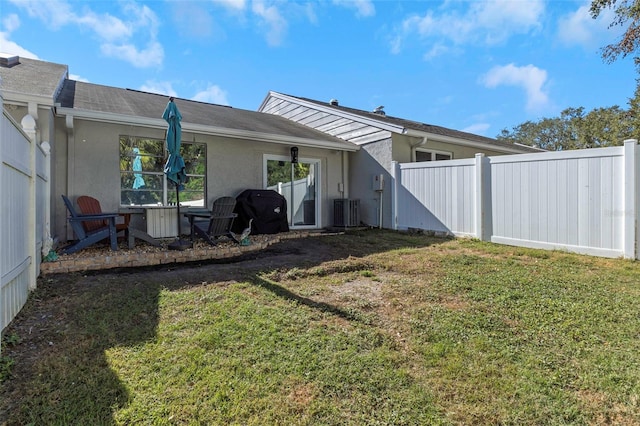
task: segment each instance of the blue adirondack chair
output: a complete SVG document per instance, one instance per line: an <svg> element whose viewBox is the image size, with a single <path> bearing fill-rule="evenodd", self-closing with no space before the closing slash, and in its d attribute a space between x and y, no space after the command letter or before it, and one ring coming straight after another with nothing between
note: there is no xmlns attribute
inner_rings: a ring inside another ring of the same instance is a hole
<svg viewBox="0 0 640 426"><path fill-rule="evenodd" d="M108 213L85 215L77 213L73 204L65 195L61 195L69 213L68 220L78 240L71 245L62 249L62 253L67 254L71 254L94 244L109 237L111 250L115 251L118 249L117 242L116 219L120 215L117 213ZM105 225L87 232L83 227L83 223L89 221L104 221Z"/></svg>

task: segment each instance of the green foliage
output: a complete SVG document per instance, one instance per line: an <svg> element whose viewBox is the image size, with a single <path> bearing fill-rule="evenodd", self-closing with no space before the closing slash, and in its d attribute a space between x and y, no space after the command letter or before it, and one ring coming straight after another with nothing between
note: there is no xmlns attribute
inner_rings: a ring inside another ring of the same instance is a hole
<svg viewBox="0 0 640 426"><path fill-rule="evenodd" d="M0 384L11 377L12 368L15 362L11 357L0 355Z"/></svg>
<svg viewBox="0 0 640 426"><path fill-rule="evenodd" d="M567 108L561 112L560 117L552 118L543 118L535 122L529 121L516 126L510 131L505 129L496 137L499 140L539 147L548 150L553 151L602 147L622 145L623 141L634 136L637 119L631 111L627 111L617 106L606 108L597 108L585 114L583 107L577 108ZM637 97L640 93L636 92L636 97L629 102L633 106L633 102L638 102Z"/></svg>
<svg viewBox="0 0 640 426"><path fill-rule="evenodd" d="M291 182L291 162L289 161L267 160L267 166L268 186L276 185L279 183L286 183ZM295 164L294 165L294 180L300 179L308 176L310 168L310 164L300 162Z"/></svg>
<svg viewBox="0 0 640 426"><path fill-rule="evenodd" d="M121 204L156 204L164 199L164 167L167 157L165 141L159 139L141 138L129 136L120 136L120 143ZM197 200L204 200L206 168L206 144L193 142L182 142L180 151L185 163L185 168L187 175L187 180L184 185L184 190L180 195L181 202ZM146 184L141 188L133 190L133 183L135 178L133 168L133 162L136 157L140 158L142 169L141 174ZM167 193L167 202L176 203L176 192L170 184ZM138 150L137 154L134 149Z"/></svg>
<svg viewBox="0 0 640 426"><path fill-rule="evenodd" d="M0 352L0 384L7 380L11 377L12 369L15 363L15 361L12 357L4 355ZM13 333L2 336L2 346L4 347L16 345L20 342L20 338L16 333Z"/></svg>
<svg viewBox="0 0 640 426"><path fill-rule="evenodd" d="M605 46L602 50L602 56L605 61L610 63L616 60L620 57L624 58L629 55L636 53L640 45L640 3L636 0L592 0L590 10L591 14L594 19L601 15L605 9L613 9L614 13L614 18L609 27L623 27L627 25L625 32L621 38L615 43ZM636 56L634 59L636 65L640 65L640 59Z"/></svg>

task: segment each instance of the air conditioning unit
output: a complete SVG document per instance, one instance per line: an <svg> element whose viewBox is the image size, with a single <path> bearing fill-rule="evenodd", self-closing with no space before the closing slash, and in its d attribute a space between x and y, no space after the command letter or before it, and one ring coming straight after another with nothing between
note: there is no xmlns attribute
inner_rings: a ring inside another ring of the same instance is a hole
<svg viewBox="0 0 640 426"><path fill-rule="evenodd" d="M334 226L339 227L354 227L360 225L360 216L359 199L334 199Z"/></svg>

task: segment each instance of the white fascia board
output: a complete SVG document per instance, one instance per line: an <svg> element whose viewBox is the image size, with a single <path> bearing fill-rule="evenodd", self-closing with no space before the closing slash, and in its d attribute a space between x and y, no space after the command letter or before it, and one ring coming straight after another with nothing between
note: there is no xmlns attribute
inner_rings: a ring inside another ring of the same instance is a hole
<svg viewBox="0 0 640 426"><path fill-rule="evenodd" d="M515 147L512 148L507 146L490 144L491 143L486 143L448 136L408 129L405 135L424 138L428 140L440 142L449 143L456 145L487 149L498 152L520 154L524 153L523 149L519 149Z"/></svg>
<svg viewBox="0 0 640 426"><path fill-rule="evenodd" d="M385 130L395 133L406 134L406 129L402 126L393 125L385 122L363 117L363 116L336 109L327 107L316 103L307 101L294 97L271 91L268 97L274 97L280 99L289 101L309 108L316 109L329 114L335 115ZM266 103L266 98L261 105L259 110L260 112L262 108Z"/></svg>
<svg viewBox="0 0 640 426"><path fill-rule="evenodd" d="M353 152L360 150L358 146L344 142L337 142L325 140L312 139L243 130L233 129L182 122L182 128L183 132L191 132L206 135L218 136L239 139L247 139L256 141L288 145L293 145ZM164 119L160 118L135 117L127 115L103 112L80 110L60 107L56 107L56 114L62 116L72 116L75 118L106 123L131 125L162 129L166 129L167 123Z"/></svg>
<svg viewBox="0 0 640 426"><path fill-rule="evenodd" d="M49 96L26 94L19 92L4 90L2 92L3 99L5 104L12 104L22 106L26 106L30 103L34 103L41 107L53 107L54 105L52 98Z"/></svg>

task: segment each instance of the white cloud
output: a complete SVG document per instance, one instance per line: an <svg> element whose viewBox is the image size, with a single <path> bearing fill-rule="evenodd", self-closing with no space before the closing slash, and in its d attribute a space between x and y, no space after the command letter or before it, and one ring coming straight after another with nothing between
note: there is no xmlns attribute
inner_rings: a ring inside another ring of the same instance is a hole
<svg viewBox="0 0 640 426"><path fill-rule="evenodd" d="M38 0L10 0L17 6L23 8L30 16L40 20L51 29L57 30L68 25L73 25L89 31L95 35L100 45L100 49L103 54L128 62L137 67L151 67L161 65L164 58L164 48L157 40L159 21L154 12L146 6L141 6L133 2L122 3L125 20L109 14L98 14L89 8L88 3L70 3L64 0L49 0L45 2ZM72 8L81 4L82 10L78 13ZM145 44L146 48L136 47Z"/></svg>
<svg viewBox="0 0 640 426"><path fill-rule="evenodd" d="M520 66L516 66L512 63L504 66L497 66L488 71L488 73L481 77L480 82L489 88L495 88L499 86L513 86L521 88L525 91L526 97L526 107L527 111L532 112L540 111L549 105L549 98L544 86L547 81L547 72L532 65Z"/></svg>
<svg viewBox="0 0 640 426"><path fill-rule="evenodd" d="M172 17L174 21L175 28L183 34L198 39L210 37L214 32L217 34L223 34L209 12L205 7L207 3L201 2L172 2Z"/></svg>
<svg viewBox="0 0 640 426"><path fill-rule="evenodd" d="M215 3L221 5L227 9L233 11L242 11L246 9L246 4L247 4L246 0L215 0Z"/></svg>
<svg viewBox="0 0 640 426"><path fill-rule="evenodd" d="M605 8L597 19L592 18L589 10L590 4L586 4L581 6L575 11L562 16L558 21L558 37L561 43L568 46L578 45L590 50L598 48L611 42L605 40L610 40L622 34L621 27L616 27L608 28L615 18L615 13L611 9Z"/></svg>
<svg viewBox="0 0 640 426"><path fill-rule="evenodd" d="M401 23L392 39L392 52L397 53L406 39L412 38L416 35L421 39L429 42L438 41L441 45L446 42L457 45L469 43L492 45L502 43L514 34L526 34L540 28L540 20L545 8L545 0L530 0L525 3L511 0L484 0L471 2L463 1L450 1L445 4L446 8L428 10L424 15L418 15L410 16ZM425 3L428 7L433 3Z"/></svg>
<svg viewBox="0 0 640 426"><path fill-rule="evenodd" d="M444 44L438 43L434 43L431 48L431 49L424 53L423 59L429 61L438 57L443 56L447 54L454 55L461 55L465 52L459 47L454 47L448 46Z"/></svg>
<svg viewBox="0 0 640 426"><path fill-rule="evenodd" d="M334 4L339 6L348 8L356 10L356 17L361 18L374 16L376 12L374 4L371 0L333 0Z"/></svg>
<svg viewBox="0 0 640 426"><path fill-rule="evenodd" d="M164 51L162 45L154 41L148 45L145 49L138 49L134 44L118 44L120 45L106 43L101 45L101 52L107 56L114 57L125 61L138 68L146 68L160 65L162 63L164 56Z"/></svg>
<svg viewBox="0 0 640 426"><path fill-rule="evenodd" d="M140 88L141 91L176 97L178 96L176 92L172 87L171 82L165 82L150 80L145 82Z"/></svg>
<svg viewBox="0 0 640 426"><path fill-rule="evenodd" d="M69 23L74 19L75 15L71 10L70 4L63 0L52 0L48 1L30 0L8 0L27 11L29 16L40 19L44 24L53 29L58 29Z"/></svg>
<svg viewBox="0 0 640 426"><path fill-rule="evenodd" d="M281 44L288 27L287 21L283 17L279 9L274 5L267 6L266 2L262 0L254 0L252 6L252 11L262 20L262 24L267 27L267 31L266 36L268 44L272 46L276 46Z"/></svg>
<svg viewBox="0 0 640 426"><path fill-rule="evenodd" d="M11 33L20 27L20 20L18 16L14 14L9 14L2 19L2 24L4 31L0 31L0 52L12 54L31 59L39 59L36 54L24 48L11 40L10 39Z"/></svg>
<svg viewBox="0 0 640 426"><path fill-rule="evenodd" d="M469 126L463 129L462 130L462 131L474 134L481 135L485 135L486 131L490 128L490 124L486 123L477 123Z"/></svg>
<svg viewBox="0 0 640 426"><path fill-rule="evenodd" d="M227 92L223 90L218 86L209 84L207 88L195 94L192 98L192 100L222 105L229 105L227 97Z"/></svg>
<svg viewBox="0 0 640 426"><path fill-rule="evenodd" d="M89 80L76 74L69 74L69 79L81 82L85 82L88 83L89 81Z"/></svg>
<svg viewBox="0 0 640 426"><path fill-rule="evenodd" d="M13 32L14 31L20 27L20 20L17 14L9 14L2 19L2 24L4 29L9 33Z"/></svg>

